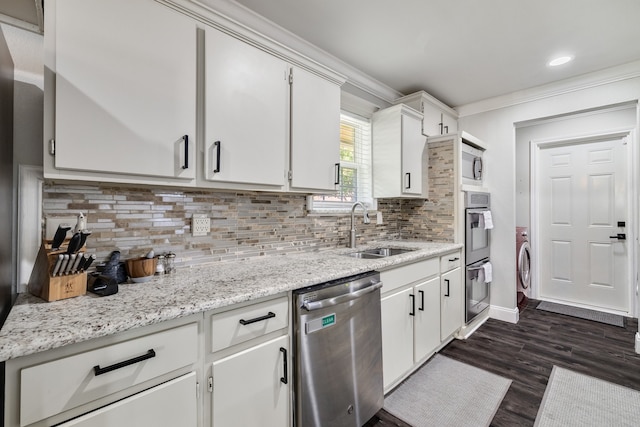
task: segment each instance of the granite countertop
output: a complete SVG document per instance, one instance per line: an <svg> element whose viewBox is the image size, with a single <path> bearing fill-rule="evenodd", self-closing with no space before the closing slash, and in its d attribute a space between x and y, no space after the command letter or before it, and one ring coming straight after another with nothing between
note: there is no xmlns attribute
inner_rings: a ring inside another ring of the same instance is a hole
<svg viewBox="0 0 640 427"><path fill-rule="evenodd" d="M367 244L354 249L345 248L257 258L240 261L212 263L194 267L177 269L176 273L155 278L145 283L119 285L119 293L103 298L92 294L53 302L46 302L29 294L20 294L0 332L0 361L11 359L125 331L242 302L249 301L368 271L385 269L401 264L446 253L461 248L460 244L394 240ZM378 259L358 259L344 255L358 250L383 246L414 249L404 254Z"/></svg>

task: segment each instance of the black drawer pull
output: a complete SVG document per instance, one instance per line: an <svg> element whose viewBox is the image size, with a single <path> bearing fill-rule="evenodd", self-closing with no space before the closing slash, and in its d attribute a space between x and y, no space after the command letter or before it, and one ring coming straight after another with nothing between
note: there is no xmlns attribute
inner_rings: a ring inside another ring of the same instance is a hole
<svg viewBox="0 0 640 427"><path fill-rule="evenodd" d="M284 372L283 373L283 377L280 378L280 381L285 384L288 384L288 368L287 355L287 351L284 347L280 347L280 352L284 353L283 354L283 368Z"/></svg>
<svg viewBox="0 0 640 427"><path fill-rule="evenodd" d="M141 356L135 357L125 361L121 362L102 368L98 365L93 367L95 376L101 375L124 367L155 357L157 355L153 349L149 349L147 353Z"/></svg>
<svg viewBox="0 0 640 427"><path fill-rule="evenodd" d="M247 325L253 323L265 320L276 317L276 314L272 312L268 312L268 314L264 316L259 317L248 320L241 319L240 318L239 323L243 325Z"/></svg>
<svg viewBox="0 0 640 427"><path fill-rule="evenodd" d="M411 316L415 316L415 296L412 294L409 295L409 296L411 300L411 308L409 314Z"/></svg>
<svg viewBox="0 0 640 427"><path fill-rule="evenodd" d="M182 167L182 169L188 169L189 167L189 142L188 135L184 135L183 137L184 143L184 154L185 158L184 159L184 163Z"/></svg>
<svg viewBox="0 0 640 427"><path fill-rule="evenodd" d="M459 260L460 258L458 257L453 258L451 260L451 258L447 261L451 262L454 262Z"/></svg>
<svg viewBox="0 0 640 427"><path fill-rule="evenodd" d="M421 298L421 306L417 309L420 311L424 311L424 291L420 290L417 292L420 294Z"/></svg>
<svg viewBox="0 0 640 427"><path fill-rule="evenodd" d="M214 170L213 169L213 173L219 173L221 169L221 160L220 155L221 157L221 141L216 141L214 142L214 146L216 149L216 166Z"/></svg>

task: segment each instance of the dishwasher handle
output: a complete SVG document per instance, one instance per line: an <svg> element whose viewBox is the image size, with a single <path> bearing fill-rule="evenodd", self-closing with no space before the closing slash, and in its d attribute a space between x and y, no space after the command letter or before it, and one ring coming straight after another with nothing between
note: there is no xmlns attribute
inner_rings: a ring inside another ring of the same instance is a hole
<svg viewBox="0 0 640 427"><path fill-rule="evenodd" d="M364 295L375 291L381 288L383 284L380 280L376 282L372 282L371 286L357 290L357 291L340 295L330 298L318 301L314 301L310 302L306 301L301 306L308 311L312 311L340 304L356 299Z"/></svg>

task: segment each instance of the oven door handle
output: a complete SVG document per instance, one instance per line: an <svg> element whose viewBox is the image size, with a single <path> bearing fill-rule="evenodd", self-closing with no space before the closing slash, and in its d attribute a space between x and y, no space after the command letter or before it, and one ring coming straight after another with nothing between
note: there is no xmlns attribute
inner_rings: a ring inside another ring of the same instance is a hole
<svg viewBox="0 0 640 427"><path fill-rule="evenodd" d="M377 281L372 283L370 286L358 290L354 292L344 294L322 300L309 302L305 301L301 306L308 311L312 311L340 304L356 299L362 296L380 289L383 285L381 281Z"/></svg>

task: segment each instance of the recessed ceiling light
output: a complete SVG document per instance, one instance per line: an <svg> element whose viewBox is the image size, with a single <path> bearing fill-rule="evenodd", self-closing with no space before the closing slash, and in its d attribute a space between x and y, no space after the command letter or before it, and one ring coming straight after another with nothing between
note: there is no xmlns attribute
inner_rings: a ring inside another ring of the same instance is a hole
<svg viewBox="0 0 640 427"><path fill-rule="evenodd" d="M565 64L569 62L573 59L571 56L562 56L554 59L549 62L548 65L553 67Z"/></svg>

